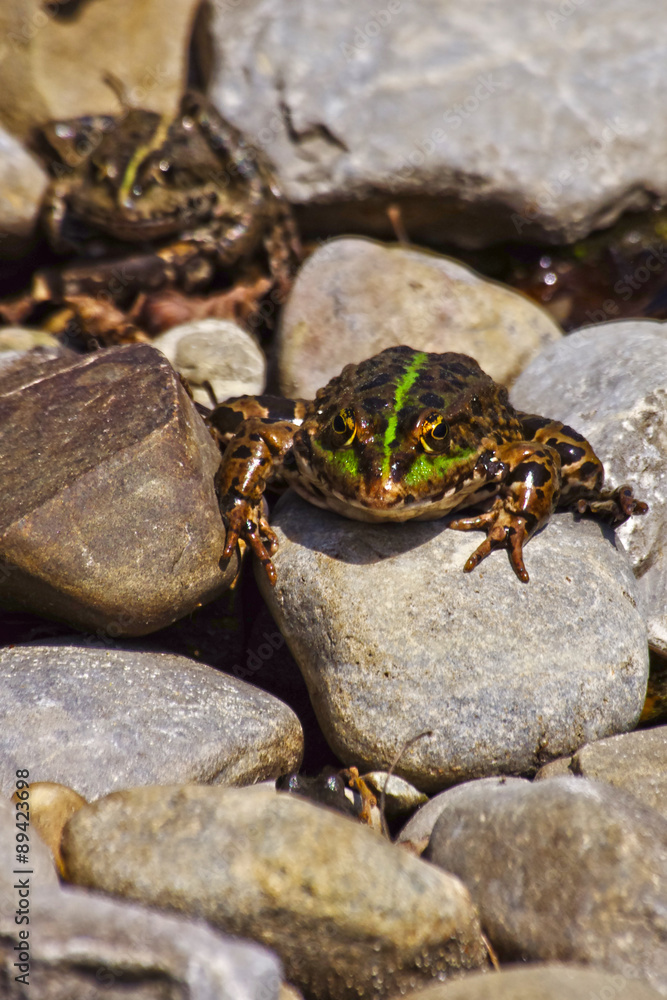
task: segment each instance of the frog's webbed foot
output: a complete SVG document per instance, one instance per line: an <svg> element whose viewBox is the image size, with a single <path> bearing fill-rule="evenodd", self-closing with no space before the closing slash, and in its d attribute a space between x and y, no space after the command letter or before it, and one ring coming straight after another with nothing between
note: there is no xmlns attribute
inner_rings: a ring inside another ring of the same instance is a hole
<svg viewBox="0 0 667 1000"><path fill-rule="evenodd" d="M511 442L497 450L495 457L508 471L491 509L478 515L460 518L450 523L449 527L459 530L483 529L488 536L468 559L464 567L464 572L470 572L495 549L506 547L513 570L521 582L528 582L529 576L524 564L522 550L525 543L541 525L547 522L555 506L560 486L560 462L558 454L550 446L521 441Z"/></svg>
<svg viewBox="0 0 667 1000"><path fill-rule="evenodd" d="M529 582L529 575L525 567L522 550L523 545L530 535L525 518L516 515L506 509L503 500L498 498L490 511L475 516L460 518L447 524L449 528L465 531L479 529L485 530L488 536L469 557L464 566L464 572L470 572L495 549L507 547L511 566L521 582Z"/></svg>
<svg viewBox="0 0 667 1000"><path fill-rule="evenodd" d="M631 486L624 484L609 492L600 492L592 496L579 498L575 504L575 509L581 514L589 512L601 517L614 527L620 525L633 515L639 515L647 513L649 509L648 504L635 498Z"/></svg>
<svg viewBox="0 0 667 1000"><path fill-rule="evenodd" d="M247 543L261 563L272 586L276 584L277 576L271 557L277 551L278 540L265 515L263 500L258 504L253 504L243 497L233 497L221 506L221 513L226 529L226 543L221 558L224 563L231 558L238 543L243 542Z"/></svg>

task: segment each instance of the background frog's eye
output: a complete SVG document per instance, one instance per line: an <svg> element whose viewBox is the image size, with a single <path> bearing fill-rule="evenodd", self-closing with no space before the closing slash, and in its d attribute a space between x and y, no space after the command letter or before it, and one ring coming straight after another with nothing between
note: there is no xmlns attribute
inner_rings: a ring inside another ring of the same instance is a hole
<svg viewBox="0 0 667 1000"><path fill-rule="evenodd" d="M435 412L428 415L423 419L421 429L420 443L426 452L432 452L442 450L446 443L449 433L449 427L441 414Z"/></svg>
<svg viewBox="0 0 667 1000"><path fill-rule="evenodd" d="M347 445L352 443L356 434L356 420L354 411L350 406L340 411L332 420L332 428L339 443Z"/></svg>

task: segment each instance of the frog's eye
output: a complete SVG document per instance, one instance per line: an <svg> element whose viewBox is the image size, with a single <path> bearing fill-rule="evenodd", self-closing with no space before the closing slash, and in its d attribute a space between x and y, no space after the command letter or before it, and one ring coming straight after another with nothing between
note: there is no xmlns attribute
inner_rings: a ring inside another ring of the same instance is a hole
<svg viewBox="0 0 667 1000"><path fill-rule="evenodd" d="M356 436L356 421L354 411L350 406L342 410L334 417L331 425L337 442L344 445L350 445Z"/></svg>
<svg viewBox="0 0 667 1000"><path fill-rule="evenodd" d="M434 412L429 414L422 420L421 427L420 442L422 446L427 453L442 451L446 444L449 433L449 427L441 414Z"/></svg>

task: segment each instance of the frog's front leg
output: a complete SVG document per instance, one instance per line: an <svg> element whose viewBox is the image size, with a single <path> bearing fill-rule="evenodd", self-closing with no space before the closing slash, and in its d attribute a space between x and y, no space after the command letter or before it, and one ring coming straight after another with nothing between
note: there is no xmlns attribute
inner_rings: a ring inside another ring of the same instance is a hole
<svg viewBox="0 0 667 1000"><path fill-rule="evenodd" d="M561 484L559 454L549 446L519 440L497 448L492 457L508 469L492 508L488 511L476 516L461 518L449 523L449 527L458 530L484 529L488 536L465 562L464 571L468 573L496 548L507 547L511 564L518 578L523 582L528 582L529 576L523 561L523 546L533 533L548 520L557 503Z"/></svg>
<svg viewBox="0 0 667 1000"><path fill-rule="evenodd" d="M555 420L519 412L518 415L527 438L556 450L560 456L562 484L557 504L575 509L580 513L590 512L602 518L615 527L627 520L632 515L643 514L648 511L648 505L634 497L632 488L626 483L612 490L603 488L604 470L602 463L587 440L574 429Z"/></svg>
<svg viewBox="0 0 667 1000"><path fill-rule="evenodd" d="M215 482L222 517L227 531L226 542L222 555L223 561L230 558L239 539L246 541L262 564L271 584L275 586L276 574L271 558L277 547L277 539L264 514L263 495L267 482L279 472L284 458L290 448L298 422L283 420L268 421L264 416L257 415L258 401L250 397L240 397L214 410L220 434L220 421L229 416L232 426L235 418L238 425L224 452ZM243 419L244 404L254 414Z"/></svg>

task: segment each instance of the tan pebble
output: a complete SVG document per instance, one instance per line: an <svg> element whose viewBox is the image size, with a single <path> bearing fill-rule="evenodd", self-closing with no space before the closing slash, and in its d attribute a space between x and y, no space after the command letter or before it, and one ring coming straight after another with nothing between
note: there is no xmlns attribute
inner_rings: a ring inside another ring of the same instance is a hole
<svg viewBox="0 0 667 1000"><path fill-rule="evenodd" d="M63 828L72 815L88 803L80 794L67 786L48 781L31 783L29 787L29 825L36 832L51 851L60 875L64 877L64 870L60 847ZM19 801L16 792L11 800L16 803Z"/></svg>

